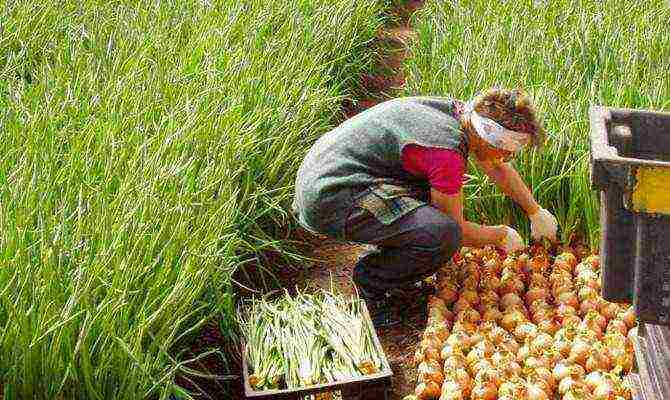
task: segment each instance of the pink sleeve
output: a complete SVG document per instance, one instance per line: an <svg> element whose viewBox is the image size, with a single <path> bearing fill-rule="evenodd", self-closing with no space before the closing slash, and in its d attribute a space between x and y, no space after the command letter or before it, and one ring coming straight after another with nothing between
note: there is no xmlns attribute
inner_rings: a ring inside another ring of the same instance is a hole
<svg viewBox="0 0 670 400"><path fill-rule="evenodd" d="M461 154L454 150L424 147L416 145L408 145L403 149L402 160L404 168L409 172L416 175L424 176L433 188L443 193L450 195L456 194L461 190L463 183L463 178L465 171L465 161Z"/></svg>

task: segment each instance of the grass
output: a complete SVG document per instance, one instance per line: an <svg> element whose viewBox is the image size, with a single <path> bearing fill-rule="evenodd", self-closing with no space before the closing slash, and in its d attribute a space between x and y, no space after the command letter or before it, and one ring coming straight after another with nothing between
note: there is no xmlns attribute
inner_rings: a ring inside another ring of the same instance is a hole
<svg viewBox="0 0 670 400"><path fill-rule="evenodd" d="M378 29L386 3L345 0L252 1L240 2L217 1L103 2L90 0L13 2L0 7L0 358L0 380L4 385L4 398L163 399L181 390L173 384L174 376L188 364L180 346L210 317L222 317L225 335L235 336L231 274L265 250L282 250L286 246L279 233L289 220L286 212L295 171L308 145L331 126L347 89L356 86L352 79L371 64L364 47Z"/></svg>
<svg viewBox="0 0 670 400"><path fill-rule="evenodd" d="M416 18L418 38L412 45L412 55L407 62L408 78L405 95L430 94L469 99L478 91L494 85L525 88L532 95L549 134L548 146L543 151L526 153L514 163L542 204L557 214L564 241L574 232L584 235L596 246L599 233L597 194L591 190L588 172L588 107L598 105L666 110L670 107L670 32L666 21L670 20L670 7L667 1L657 0L634 1L630 0L581 0L498 2L480 0L446 1L430 0ZM471 168L471 178L466 185L466 213L475 221L514 224L528 236L528 224L521 210L504 197L483 175Z"/></svg>

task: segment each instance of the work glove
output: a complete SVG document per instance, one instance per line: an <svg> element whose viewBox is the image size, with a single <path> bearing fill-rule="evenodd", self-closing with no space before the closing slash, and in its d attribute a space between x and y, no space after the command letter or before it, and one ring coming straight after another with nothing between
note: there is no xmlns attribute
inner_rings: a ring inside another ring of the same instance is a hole
<svg viewBox="0 0 670 400"><path fill-rule="evenodd" d="M556 218L547 210L541 207L537 212L529 216L531 224L531 237L536 240L538 240L545 237L555 242L558 227Z"/></svg>
<svg viewBox="0 0 670 400"><path fill-rule="evenodd" d="M516 230L508 226L502 226L506 230L506 234L499 246L508 253L509 253L526 248L522 238Z"/></svg>

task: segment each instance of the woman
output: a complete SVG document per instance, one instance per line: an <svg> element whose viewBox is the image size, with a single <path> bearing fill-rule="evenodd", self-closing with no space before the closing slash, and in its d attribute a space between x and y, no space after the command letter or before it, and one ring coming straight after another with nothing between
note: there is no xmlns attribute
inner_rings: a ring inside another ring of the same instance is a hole
<svg viewBox="0 0 670 400"><path fill-rule="evenodd" d="M522 148L543 143L544 134L528 95L522 91L491 88L468 103L451 99L431 97L412 97L389 100L356 115L320 138L308 152L297 174L294 210L301 225L312 232L322 233L349 241L376 245L376 249L363 255L354 268L353 279L366 302L376 327L398 322L391 314L387 299L389 291L412 287L414 283L432 274L461 246L497 245L510 253L525 246L518 232L507 226L487 226L464 220L463 214L462 187L468 155L474 155L477 166L526 212L530 219L533 238L546 237L555 239L557 224L553 215L538 204L514 168L508 163Z"/></svg>

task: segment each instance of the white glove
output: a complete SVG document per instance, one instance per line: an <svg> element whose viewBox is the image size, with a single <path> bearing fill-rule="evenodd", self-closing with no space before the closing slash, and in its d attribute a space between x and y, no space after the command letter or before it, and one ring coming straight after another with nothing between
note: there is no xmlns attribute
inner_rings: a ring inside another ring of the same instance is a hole
<svg viewBox="0 0 670 400"><path fill-rule="evenodd" d="M504 226L506 231L506 235L503 239L501 246L508 254L514 251L521 250L525 247L525 245L522 238L516 230L508 226Z"/></svg>
<svg viewBox="0 0 670 400"><path fill-rule="evenodd" d="M548 210L541 208L534 214L528 216L531 222L531 237L536 240L545 237L555 242L558 225L556 219Z"/></svg>

